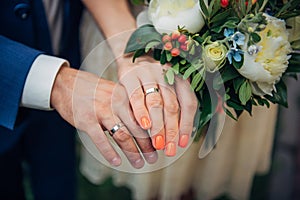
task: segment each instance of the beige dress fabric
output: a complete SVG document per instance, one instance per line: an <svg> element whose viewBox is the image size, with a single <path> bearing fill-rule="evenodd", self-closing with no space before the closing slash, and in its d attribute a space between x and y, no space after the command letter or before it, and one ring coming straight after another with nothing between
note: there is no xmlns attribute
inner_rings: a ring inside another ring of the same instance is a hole
<svg viewBox="0 0 300 200"><path fill-rule="evenodd" d="M192 188L197 199L204 200L213 199L225 193L235 199L243 200L249 198L253 179L256 174L262 174L267 172L270 167L272 146L273 142L277 111L277 106L271 106L271 109L254 107L252 118L247 113L243 113L238 122L226 117L225 125L221 136L214 150L208 156L203 159L198 159L198 154L200 147L200 142L192 144L182 157L170 166L158 171L141 174L131 174L110 169L96 160L83 148L81 152L81 160L80 169L83 175L89 179L92 183L99 184L108 177L112 176L115 184L129 187L133 193L133 198L143 200L157 197L164 200L179 199L180 195L188 191ZM96 26L89 14L85 12L83 16L83 21L81 27L82 52L84 57L87 56L92 49L103 40L103 36ZM89 60L89 64L97 63L97 66L107 58L111 59L111 55L107 52L99 52L99 56ZM115 78L116 73L113 69L107 76L111 78Z"/></svg>

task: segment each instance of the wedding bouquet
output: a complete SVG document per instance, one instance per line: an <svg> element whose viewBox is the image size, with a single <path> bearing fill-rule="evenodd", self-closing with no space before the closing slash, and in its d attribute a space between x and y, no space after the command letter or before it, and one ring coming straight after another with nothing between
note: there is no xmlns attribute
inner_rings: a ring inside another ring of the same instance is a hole
<svg viewBox="0 0 300 200"><path fill-rule="evenodd" d="M289 42L288 28L294 28L287 26L285 20L300 15L300 9L299 0L292 0L285 2L277 0L191 0L152 0L146 2L148 7L147 14L149 22L138 28L131 36L124 53L133 53L133 61L140 56L147 54L159 61L162 65L167 64L171 66L165 72L166 81L170 84L174 84L174 76L180 76L184 79L189 79L192 87L199 101L200 107L200 128L206 125L220 108L233 119L237 119L243 111L251 112L253 106L268 106L272 103L287 106L287 89L283 78L287 76L297 77L296 73L300 72L300 59L299 52L293 45L300 41ZM134 0L134 3L145 3L144 1Z"/></svg>

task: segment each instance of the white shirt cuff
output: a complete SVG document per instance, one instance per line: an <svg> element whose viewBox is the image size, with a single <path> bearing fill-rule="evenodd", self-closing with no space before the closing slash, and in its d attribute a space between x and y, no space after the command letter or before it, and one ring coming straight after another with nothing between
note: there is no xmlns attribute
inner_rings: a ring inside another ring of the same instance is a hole
<svg viewBox="0 0 300 200"><path fill-rule="evenodd" d="M50 103L50 98L53 85L57 74L60 68L64 65L69 65L68 61L63 59L51 56L43 55L39 55L34 61L28 74L25 83L21 100L21 106L31 108L43 110L52 110Z"/></svg>

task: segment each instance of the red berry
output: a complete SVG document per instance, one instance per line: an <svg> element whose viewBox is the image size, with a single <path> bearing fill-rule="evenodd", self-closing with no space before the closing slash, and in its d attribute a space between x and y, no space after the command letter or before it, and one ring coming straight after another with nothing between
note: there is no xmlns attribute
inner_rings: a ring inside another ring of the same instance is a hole
<svg viewBox="0 0 300 200"><path fill-rule="evenodd" d="M179 38L181 34L180 33L179 31L174 31L171 36L172 39L175 40Z"/></svg>
<svg viewBox="0 0 300 200"><path fill-rule="evenodd" d="M162 38L163 43L166 43L172 40L171 36L169 35L164 35Z"/></svg>
<svg viewBox="0 0 300 200"><path fill-rule="evenodd" d="M174 47L173 46L171 42L167 42L166 44L165 42L164 49L169 51L170 50Z"/></svg>
<svg viewBox="0 0 300 200"><path fill-rule="evenodd" d="M226 8L229 4L229 0L220 0L221 7Z"/></svg>
<svg viewBox="0 0 300 200"><path fill-rule="evenodd" d="M185 43L187 38L185 37L187 36L183 34L179 36L181 37L178 38L178 42L183 43Z"/></svg>
<svg viewBox="0 0 300 200"><path fill-rule="evenodd" d="M180 50L177 48L173 48L171 51L171 53L172 57L176 57L180 55Z"/></svg>

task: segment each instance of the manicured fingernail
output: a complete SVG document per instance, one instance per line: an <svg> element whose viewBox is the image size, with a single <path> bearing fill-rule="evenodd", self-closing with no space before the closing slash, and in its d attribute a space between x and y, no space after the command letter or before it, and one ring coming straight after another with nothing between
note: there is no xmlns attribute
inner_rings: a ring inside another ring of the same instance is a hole
<svg viewBox="0 0 300 200"><path fill-rule="evenodd" d="M144 166L144 161L141 159L139 159L135 161L135 168L139 169L140 168Z"/></svg>
<svg viewBox="0 0 300 200"><path fill-rule="evenodd" d="M121 159L117 157L116 157L111 160L111 164L114 166L119 166L121 163Z"/></svg>
<svg viewBox="0 0 300 200"><path fill-rule="evenodd" d="M156 162L158 158L157 155L157 153L155 152L151 153L146 153L145 156L148 163L152 164Z"/></svg>
<svg viewBox="0 0 300 200"><path fill-rule="evenodd" d="M175 156L176 154L176 144L173 142L169 142L166 146L165 155L168 156Z"/></svg>
<svg viewBox="0 0 300 200"><path fill-rule="evenodd" d="M158 135L157 137L156 135L155 142L155 148L158 150L160 150L164 148L165 144L164 138L160 135Z"/></svg>
<svg viewBox="0 0 300 200"><path fill-rule="evenodd" d="M143 129L149 129L150 127L150 120L146 117L142 117L141 120L141 124Z"/></svg>
<svg viewBox="0 0 300 200"><path fill-rule="evenodd" d="M183 148L186 147L189 141L189 136L187 135L181 135L180 138L179 142L179 146Z"/></svg>

